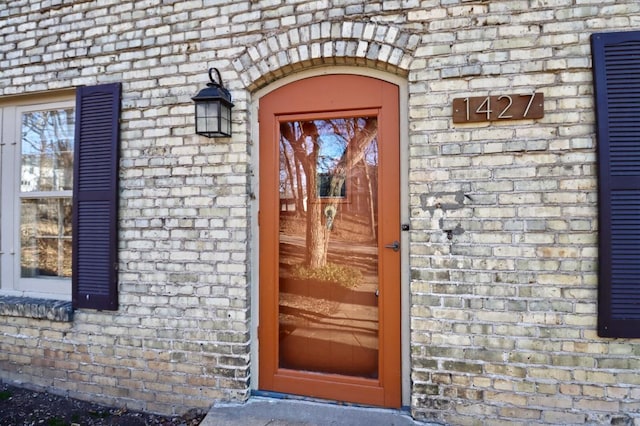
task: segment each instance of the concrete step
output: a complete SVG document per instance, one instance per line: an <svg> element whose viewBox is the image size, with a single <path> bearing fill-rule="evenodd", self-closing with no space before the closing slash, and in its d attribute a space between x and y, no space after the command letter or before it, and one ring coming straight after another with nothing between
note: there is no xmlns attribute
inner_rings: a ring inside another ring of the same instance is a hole
<svg viewBox="0 0 640 426"><path fill-rule="evenodd" d="M406 426L427 425L436 426L436 423L424 423L415 421L405 412L397 410L340 405L333 403L322 403L302 400L270 398L259 396L253 396L245 404L217 404L213 406L201 424L201 426L233 426L237 425L250 426L318 426L340 425L359 426Z"/></svg>

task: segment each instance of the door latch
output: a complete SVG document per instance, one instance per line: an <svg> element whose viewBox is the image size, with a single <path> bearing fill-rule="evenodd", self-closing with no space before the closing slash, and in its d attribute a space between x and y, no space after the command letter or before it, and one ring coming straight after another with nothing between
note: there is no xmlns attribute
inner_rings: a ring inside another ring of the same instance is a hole
<svg viewBox="0 0 640 426"><path fill-rule="evenodd" d="M400 244L398 241L394 241L393 243L385 245L384 247L387 248L389 248L396 252L400 250Z"/></svg>

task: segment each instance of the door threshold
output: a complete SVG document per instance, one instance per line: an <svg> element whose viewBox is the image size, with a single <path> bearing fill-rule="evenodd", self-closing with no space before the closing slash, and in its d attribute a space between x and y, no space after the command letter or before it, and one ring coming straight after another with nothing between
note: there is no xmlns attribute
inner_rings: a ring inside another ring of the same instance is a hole
<svg viewBox="0 0 640 426"><path fill-rule="evenodd" d="M380 410L384 410L400 412L404 414L410 414L410 406L403 406L399 409L395 408L388 408L372 405L361 404L349 402L326 399L312 397L300 395L284 393L280 392L254 389L250 391L250 396L275 399L289 400L311 402L321 404L360 408L370 408Z"/></svg>

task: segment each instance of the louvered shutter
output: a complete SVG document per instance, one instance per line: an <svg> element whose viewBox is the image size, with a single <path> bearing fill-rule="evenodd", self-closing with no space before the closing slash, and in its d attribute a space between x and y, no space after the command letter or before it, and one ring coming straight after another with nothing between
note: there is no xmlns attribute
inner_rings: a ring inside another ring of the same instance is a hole
<svg viewBox="0 0 640 426"><path fill-rule="evenodd" d="M596 99L599 182L599 276L598 299L598 335L605 337L640 337L640 32L594 34L591 38Z"/></svg>
<svg viewBox="0 0 640 426"><path fill-rule="evenodd" d="M114 310L118 309L117 290L117 226L118 192L119 125L121 84L118 83L78 88L76 100L76 118L73 205L73 251L72 298L74 308L89 308L105 310Z"/></svg>

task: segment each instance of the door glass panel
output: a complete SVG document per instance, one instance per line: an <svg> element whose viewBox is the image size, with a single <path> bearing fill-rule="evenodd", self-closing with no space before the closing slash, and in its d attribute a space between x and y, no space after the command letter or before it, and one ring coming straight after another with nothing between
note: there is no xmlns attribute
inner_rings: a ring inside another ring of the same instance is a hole
<svg viewBox="0 0 640 426"><path fill-rule="evenodd" d="M378 309L377 302L378 272L377 215L378 125L376 116L280 122L279 214L279 368L373 378L378 378Z"/></svg>

